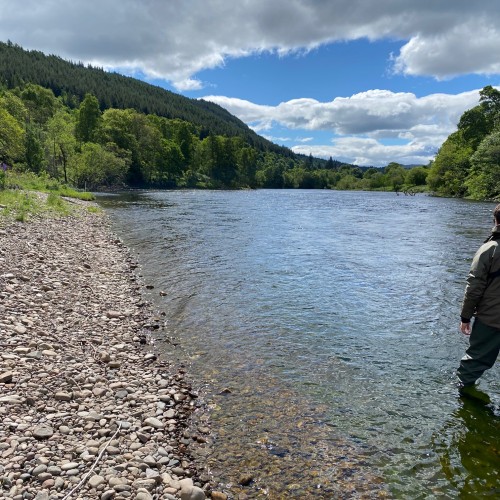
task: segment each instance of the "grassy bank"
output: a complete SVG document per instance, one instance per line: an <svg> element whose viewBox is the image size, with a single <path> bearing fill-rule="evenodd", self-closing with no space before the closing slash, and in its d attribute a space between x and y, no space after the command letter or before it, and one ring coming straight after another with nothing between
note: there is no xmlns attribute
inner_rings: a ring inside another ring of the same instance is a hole
<svg viewBox="0 0 500 500"><path fill-rule="evenodd" d="M45 175L38 176L32 173L22 173L7 171L2 176L0 187L0 217L6 220L27 221L30 217L38 215L55 216L63 216L71 214L74 210L74 200L92 201L96 198L92 193L77 191ZM93 211L98 210L96 206L90 206L86 209Z"/></svg>

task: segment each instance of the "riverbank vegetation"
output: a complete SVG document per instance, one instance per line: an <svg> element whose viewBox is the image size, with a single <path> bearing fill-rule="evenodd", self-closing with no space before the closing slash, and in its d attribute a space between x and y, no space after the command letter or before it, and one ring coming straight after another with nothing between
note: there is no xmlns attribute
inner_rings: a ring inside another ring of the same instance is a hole
<svg viewBox="0 0 500 500"><path fill-rule="evenodd" d="M45 172L38 175L29 172L25 173L10 171L5 171L0 171L0 222L12 220L24 222L34 215L59 216L70 215L73 211L75 200L91 201L96 198L91 192L81 192L62 184L51 178ZM87 210L94 211L95 207L88 205Z"/></svg>
<svg viewBox="0 0 500 500"><path fill-rule="evenodd" d="M458 197L465 197L477 200L489 199L494 200L500 199L500 91L490 86L486 86L480 92L480 101L477 106L463 113L458 124L458 130L450 135L440 149L430 168L428 178L428 186L435 192L443 196Z"/></svg>
<svg viewBox="0 0 500 500"><path fill-rule="evenodd" d="M456 130L445 142L430 165L407 167L391 161L385 168L363 167L294 153L259 136L242 122L215 104L187 98L137 80L34 51L26 51L17 45L0 43L0 189L6 185L7 171L41 175L63 186L72 186L82 191L135 187L148 188L292 188L356 190L389 190L411 194L428 190L439 195L496 200L500 195L500 92L490 86L482 90L479 105L463 114Z"/></svg>
<svg viewBox="0 0 500 500"><path fill-rule="evenodd" d="M245 141L242 136L205 135L202 129L194 124L177 118L171 119L152 114L148 115L135 110L110 108L102 111L97 97L87 93L78 107L72 108L65 104L62 96L56 97L51 90L32 83L9 90L4 88L0 94L0 157L5 169L46 175L58 182L84 190L93 190L126 187L187 188L258 188L402 189L409 187L425 186L426 169L421 167L408 170L393 162L383 170L344 164L333 159L325 160L265 149L261 150Z"/></svg>

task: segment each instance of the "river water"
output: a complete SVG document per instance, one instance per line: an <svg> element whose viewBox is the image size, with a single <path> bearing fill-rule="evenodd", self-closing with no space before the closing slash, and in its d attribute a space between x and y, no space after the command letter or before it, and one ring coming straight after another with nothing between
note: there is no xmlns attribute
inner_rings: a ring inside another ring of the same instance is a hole
<svg viewBox="0 0 500 500"><path fill-rule="evenodd" d="M473 254L491 229L493 204L390 193L289 190L262 190L254 191L183 191L139 192L98 197L112 217L114 228L138 259L144 281L154 286L150 297L165 315L164 353L189 363L189 373L203 388L211 409L211 421L214 434L213 453L207 460L213 475L235 497L243 491L251 498L455 498L500 497L500 385L498 364L481 378L480 388L493 400L489 406L457 397L454 372L468 342L458 331L459 311L466 277Z"/></svg>

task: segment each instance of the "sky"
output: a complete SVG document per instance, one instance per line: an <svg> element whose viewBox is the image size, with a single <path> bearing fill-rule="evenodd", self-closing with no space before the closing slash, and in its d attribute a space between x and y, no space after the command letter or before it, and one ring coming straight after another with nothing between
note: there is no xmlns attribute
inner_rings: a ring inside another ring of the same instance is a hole
<svg viewBox="0 0 500 500"><path fill-rule="evenodd" d="M138 78L189 97L210 100L224 107L261 135L296 152L366 166L383 167L393 161L406 165L427 165L447 137L455 130L462 113L478 104L480 90L488 84L500 89L500 4L496 0L228 0L32 0L0 0L0 40L16 43L26 49L37 50L73 61L79 61Z"/></svg>

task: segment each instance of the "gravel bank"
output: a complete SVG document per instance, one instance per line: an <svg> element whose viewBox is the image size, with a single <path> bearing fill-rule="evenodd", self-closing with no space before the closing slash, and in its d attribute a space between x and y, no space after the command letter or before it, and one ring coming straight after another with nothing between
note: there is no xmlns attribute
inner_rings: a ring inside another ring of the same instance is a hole
<svg viewBox="0 0 500 500"><path fill-rule="evenodd" d="M208 451L207 438L210 431L204 423L203 404L192 389L181 366L176 368L166 360L156 356L151 334L162 323L141 296L142 285L134 273L136 267L127 250L110 232L106 216L88 211L84 202L76 215L62 219L35 218L27 223L0 222L0 498L27 499L92 499L129 498L144 500L152 498L194 500L210 497L225 500L226 494L210 491L209 477L196 464ZM201 414L193 428L193 414Z"/></svg>

